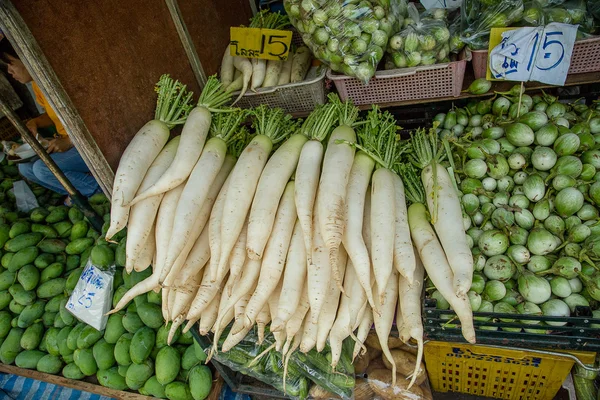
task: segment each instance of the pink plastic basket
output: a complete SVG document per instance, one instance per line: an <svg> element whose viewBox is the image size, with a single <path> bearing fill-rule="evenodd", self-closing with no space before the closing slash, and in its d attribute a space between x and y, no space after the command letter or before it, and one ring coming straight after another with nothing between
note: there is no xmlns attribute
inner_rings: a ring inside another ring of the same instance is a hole
<svg viewBox="0 0 600 400"><path fill-rule="evenodd" d="M375 76L366 85L356 78L337 74L330 70L327 71L327 78L333 81L342 101L350 98L357 105L374 104L421 99L448 97L458 97L461 92L466 64L466 60L432 65L382 71L377 71Z"/></svg>
<svg viewBox="0 0 600 400"><path fill-rule="evenodd" d="M596 38L586 39L575 42L572 53L570 67L567 74L576 74L600 71L600 37ZM485 78L487 69L488 57L488 50L470 50L473 69L475 78Z"/></svg>

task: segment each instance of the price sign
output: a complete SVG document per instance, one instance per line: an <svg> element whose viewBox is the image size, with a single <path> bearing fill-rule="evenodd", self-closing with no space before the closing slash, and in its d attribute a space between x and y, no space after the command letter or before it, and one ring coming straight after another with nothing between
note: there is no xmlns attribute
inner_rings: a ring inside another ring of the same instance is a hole
<svg viewBox="0 0 600 400"><path fill-rule="evenodd" d="M256 58L272 60L286 60L290 49L292 35L291 31L268 29L237 27L230 27L230 54L233 56L240 56L250 58Z"/></svg>
<svg viewBox="0 0 600 400"><path fill-rule="evenodd" d="M554 85L563 86L570 66L570 61L577 31L577 25L557 23L551 23L544 27L528 27L516 29L495 28L491 29L487 79L495 79L517 81L527 81L532 80Z"/></svg>
<svg viewBox="0 0 600 400"><path fill-rule="evenodd" d="M108 318L105 314L111 309L112 303L112 288L114 272L114 267L107 271L100 270L89 262L80 277L66 305L66 309L72 313L77 318L98 330L104 329Z"/></svg>

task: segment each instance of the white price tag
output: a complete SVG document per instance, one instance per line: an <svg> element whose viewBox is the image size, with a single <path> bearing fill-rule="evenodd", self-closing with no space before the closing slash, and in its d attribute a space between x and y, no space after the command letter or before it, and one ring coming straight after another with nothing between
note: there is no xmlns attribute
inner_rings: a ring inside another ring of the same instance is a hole
<svg viewBox="0 0 600 400"><path fill-rule="evenodd" d="M114 268L104 271L94 266L89 262L80 277L66 305L67 310L71 312L75 317L98 330L103 330L106 325L108 316L104 315L111 309L112 303L112 288L114 272Z"/></svg>
<svg viewBox="0 0 600 400"><path fill-rule="evenodd" d="M526 81L533 80L544 83L563 86L569 69L572 51L576 36L578 25L574 25L558 23L551 23L544 27L528 27L501 32L502 40L490 51L489 62L489 67L493 78L515 81Z"/></svg>
<svg viewBox="0 0 600 400"><path fill-rule="evenodd" d="M455 8L461 6L462 2L462 0L420 0L421 4L423 5L426 10L428 10L432 8Z"/></svg>

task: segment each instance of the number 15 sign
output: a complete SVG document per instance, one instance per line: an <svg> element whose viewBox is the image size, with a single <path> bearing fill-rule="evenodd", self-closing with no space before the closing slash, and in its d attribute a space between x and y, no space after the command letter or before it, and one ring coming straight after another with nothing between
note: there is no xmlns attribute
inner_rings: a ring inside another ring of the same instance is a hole
<svg viewBox="0 0 600 400"><path fill-rule="evenodd" d="M562 86L565 82L570 63L573 47L577 32L577 25L557 23L551 23L544 27L529 27L507 30L500 28L492 28L490 39L488 78L495 79L517 81L527 81L532 80L554 85Z"/></svg>

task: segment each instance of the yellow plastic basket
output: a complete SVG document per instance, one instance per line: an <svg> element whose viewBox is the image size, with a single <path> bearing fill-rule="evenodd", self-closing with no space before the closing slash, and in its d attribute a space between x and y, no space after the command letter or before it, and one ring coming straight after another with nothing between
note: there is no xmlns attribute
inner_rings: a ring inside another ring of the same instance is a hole
<svg viewBox="0 0 600 400"><path fill-rule="evenodd" d="M577 357L583 364L594 364L595 352L570 351L563 356L539 353L526 350L443 342L428 342L425 346L424 356L430 381L434 390L440 392L457 392L494 398L513 399L552 400L575 363L573 356Z"/></svg>

